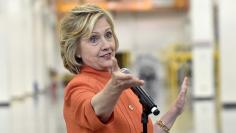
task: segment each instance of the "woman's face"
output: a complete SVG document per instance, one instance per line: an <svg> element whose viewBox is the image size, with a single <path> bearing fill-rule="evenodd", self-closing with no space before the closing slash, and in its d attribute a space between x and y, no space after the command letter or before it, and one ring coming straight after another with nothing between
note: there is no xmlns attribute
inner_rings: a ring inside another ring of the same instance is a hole
<svg viewBox="0 0 236 133"><path fill-rule="evenodd" d="M107 21L103 16L102 18L101 18L97 21L91 34L88 39L83 38L80 40L80 44L77 50L77 55L80 55L84 64L89 66L95 69L100 70L105 70L111 67L112 65L112 61L111 59L114 55L115 57L115 41L113 35L113 31L112 33L111 27Z"/></svg>

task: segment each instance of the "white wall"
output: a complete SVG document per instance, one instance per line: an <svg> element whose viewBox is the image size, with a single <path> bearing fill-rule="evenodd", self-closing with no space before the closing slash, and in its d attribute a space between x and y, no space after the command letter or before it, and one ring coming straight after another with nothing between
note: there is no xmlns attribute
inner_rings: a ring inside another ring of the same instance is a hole
<svg viewBox="0 0 236 133"><path fill-rule="evenodd" d="M193 48L192 53L193 51L193 59L192 57L193 63L193 96L196 98L211 98L215 96L214 77L214 72L213 74L214 69L213 62L213 53L215 42L214 38L214 34L213 9L213 0L191 0L190 4L191 32L191 36Z"/></svg>
<svg viewBox="0 0 236 133"><path fill-rule="evenodd" d="M37 83L39 89L45 89L49 83L48 72L48 68L56 68L59 66L57 62L59 62L53 58L59 56L58 51L57 45L55 42L55 38L56 34L54 31L55 26L54 15L52 10L47 10L48 7L40 0L35 1L31 0L11 0L7 1L0 1L0 16L1 20L0 25L0 45L1 47L0 52L1 56L0 73L1 76L0 81L0 102L8 101L12 98L21 98L28 94L32 94L34 90L34 83Z"/></svg>
<svg viewBox="0 0 236 133"><path fill-rule="evenodd" d="M235 14L236 10L235 5L236 5L236 1L232 0L218 0L219 2L218 6L219 6L219 37L220 43L219 41L220 47L220 72L221 78L220 76L221 86L221 94L222 102L225 103L236 103L236 95L235 97L236 91L236 81L235 83L236 76L236 60L235 62L236 54L236 37L235 39L236 33L236 19Z"/></svg>
<svg viewBox="0 0 236 133"><path fill-rule="evenodd" d="M9 91L10 89L11 96L18 97L23 95L25 86L25 78L24 74L25 70L24 66L25 54L24 50L27 44L25 43L23 39L23 35L25 35L23 14L21 14L23 10L23 4L21 1L17 0L12 0L7 2L7 16L8 20L7 25L8 23L6 34L8 34L9 42L9 52L9 71L7 72L9 76Z"/></svg>
<svg viewBox="0 0 236 133"><path fill-rule="evenodd" d="M31 3L30 1L32 0L24 0L22 1L24 8L22 9L24 9L21 13L23 17L23 24L24 24L22 33L23 35L23 41L26 46L24 48L24 53L25 57L24 60L22 60L24 64L24 69L25 69L24 73L25 85L24 92L28 94L30 94L33 92L34 74L33 76L34 68L34 44L33 46L34 42L33 37L34 37L33 30L33 8Z"/></svg>
<svg viewBox="0 0 236 133"><path fill-rule="evenodd" d="M137 57L140 54L145 54L147 53L152 55L157 56L159 51L164 48L171 44L180 42L181 43L189 43L188 24L187 17L186 13L167 13L153 12L151 13L133 13L135 14L127 13L118 13L114 15L116 30L120 44L119 51L131 51L134 57L133 58Z"/></svg>
<svg viewBox="0 0 236 133"><path fill-rule="evenodd" d="M216 130L218 129L217 125L216 112L215 101L210 100L206 100L204 101L194 101L192 105L193 107L193 119L194 123L195 133L215 133L219 132ZM222 132L225 133L229 133L227 132Z"/></svg>
<svg viewBox="0 0 236 133"><path fill-rule="evenodd" d="M9 86L8 80L9 80L8 72L9 70L8 66L9 64L8 60L9 56L8 57L9 50L9 46L6 44L9 44L9 39L6 33L7 31L7 27L4 25L7 25L6 14L5 7L3 5L3 1L0 0L0 34L0 68L0 92L1 90L0 97L0 104L3 103L9 103L10 98L10 94L8 90Z"/></svg>

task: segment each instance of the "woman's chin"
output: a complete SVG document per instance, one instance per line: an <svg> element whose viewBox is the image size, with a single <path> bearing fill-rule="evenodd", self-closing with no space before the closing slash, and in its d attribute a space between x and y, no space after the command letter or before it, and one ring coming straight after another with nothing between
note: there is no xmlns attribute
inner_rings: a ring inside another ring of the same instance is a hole
<svg viewBox="0 0 236 133"><path fill-rule="evenodd" d="M104 66L102 67L108 69L112 67L113 65L112 61L108 61L110 62L106 62L100 65Z"/></svg>

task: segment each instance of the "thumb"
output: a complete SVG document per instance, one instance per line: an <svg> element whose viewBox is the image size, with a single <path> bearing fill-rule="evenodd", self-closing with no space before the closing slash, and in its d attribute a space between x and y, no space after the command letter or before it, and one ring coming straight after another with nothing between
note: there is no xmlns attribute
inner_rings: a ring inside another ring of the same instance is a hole
<svg viewBox="0 0 236 133"><path fill-rule="evenodd" d="M112 61L112 65L110 69L111 72L116 72L120 70L117 60L115 57L113 57L111 59Z"/></svg>

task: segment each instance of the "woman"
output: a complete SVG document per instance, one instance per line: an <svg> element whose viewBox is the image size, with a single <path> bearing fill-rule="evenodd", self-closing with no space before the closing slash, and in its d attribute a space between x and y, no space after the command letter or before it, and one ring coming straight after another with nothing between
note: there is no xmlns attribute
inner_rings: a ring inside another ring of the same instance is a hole
<svg viewBox="0 0 236 133"><path fill-rule="evenodd" d="M62 19L60 31L61 35L60 46L61 44L61 54L64 65L68 70L76 75L69 83L66 87L64 101L64 117L66 124L68 133L138 133L142 132L141 116L142 108L137 97L135 95L129 88L136 85L142 85L145 83L130 74L121 73L115 57L115 53L118 48L118 40L115 33L112 19L108 12L94 5L84 5L75 8ZM149 118L148 127L148 133L166 133L171 127L176 119L181 113L183 110L187 86L187 80L185 77L180 93L168 112L164 114L158 122L153 125Z"/></svg>

